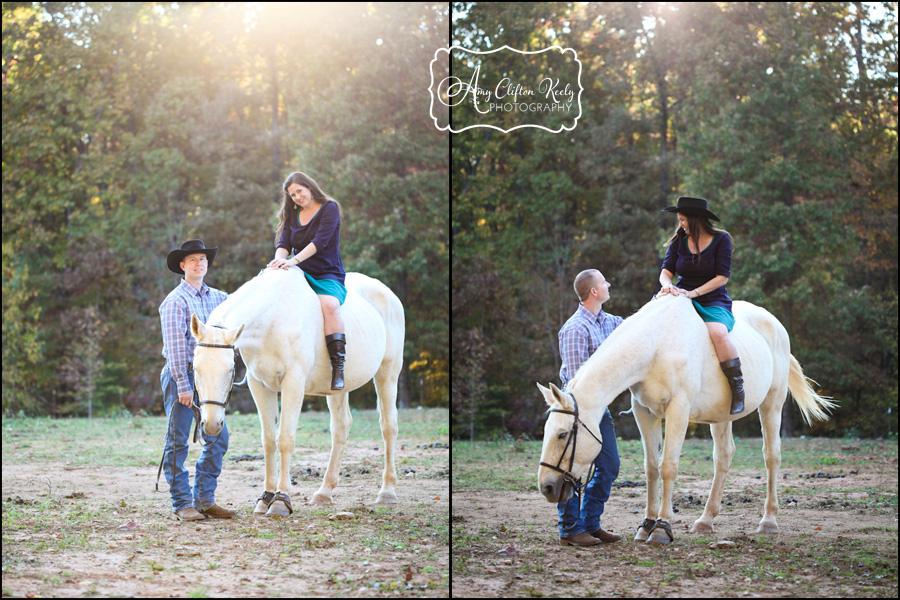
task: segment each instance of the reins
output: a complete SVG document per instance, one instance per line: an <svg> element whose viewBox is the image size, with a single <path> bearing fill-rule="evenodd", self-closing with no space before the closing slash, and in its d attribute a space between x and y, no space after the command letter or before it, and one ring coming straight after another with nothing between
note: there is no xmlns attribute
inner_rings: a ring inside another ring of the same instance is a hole
<svg viewBox="0 0 900 600"><path fill-rule="evenodd" d="M231 375L231 379L232 383L226 396L225 402L209 401L200 401L196 383L195 381L194 392L191 407L194 413L195 425L193 439L193 443L198 443L198 428L200 421L200 409L203 404L213 404L221 406L225 409L229 403L234 384L234 366L232 366ZM197 342L197 346L213 348L229 349L234 350L234 345L226 345L208 344ZM200 440L199 445L204 448L215 444L222 432L220 432L210 444L205 444ZM214 327L225 328L217 325Z"/></svg>
<svg viewBox="0 0 900 600"><path fill-rule="evenodd" d="M200 421L200 409L202 404L213 404L221 406L225 409L230 401L231 394L234 386L234 366L232 366L231 375L232 384L226 396L225 402L209 401L200 401L199 396L195 380L191 407L194 417L194 426L193 442L198 444L199 434L198 429ZM236 350L234 345L223 345L202 343L198 341L195 345L203 347L226 349ZM167 431L166 435L167 441L172 431L171 417L175 409L174 403L167 419ZM159 493L158 485L164 460L165 452L165 448L161 459L155 485L155 490ZM213 441L205 445L201 440L199 444L203 449L214 445L222 434L222 430ZM172 472L174 478L175 464L175 448L173 447L172 457L173 456ZM224 330L225 327L218 325L213 326ZM193 367L189 367L189 374L193 371Z"/></svg>
<svg viewBox="0 0 900 600"><path fill-rule="evenodd" d="M578 498L578 506L581 507L582 499L582 491L591 480L596 468L595 464L596 456L592 460L587 476L586 483L582 483L581 478L575 479L572 470L577 444L577 436L580 423L589 434L600 444L602 450L602 441L595 435L591 431L585 423L579 418L578 405L573 394L569 393L574 405L574 410L550 409L550 412L554 412L571 415L574 417L573 427L567 439L566 445L556 465L540 462L539 464L563 474L563 482L571 484ZM568 470L564 470L560 467L570 443L572 446L572 452L570 456Z"/></svg>

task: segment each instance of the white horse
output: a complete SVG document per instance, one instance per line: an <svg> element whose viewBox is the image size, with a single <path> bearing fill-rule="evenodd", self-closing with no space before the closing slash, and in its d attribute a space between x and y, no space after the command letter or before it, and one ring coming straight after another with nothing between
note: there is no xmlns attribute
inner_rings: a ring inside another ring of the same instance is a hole
<svg viewBox="0 0 900 600"><path fill-rule="evenodd" d="M601 444L591 435L578 436L573 459L564 443L573 428L573 412L579 412L581 426L599 434L598 425L608 405L626 388L631 388L633 413L643 440L647 484L647 509L635 540L664 545L673 540L670 523L673 516L671 500L681 449L689 422L710 424L714 444L715 468L712 488L702 516L694 523L690 533L713 531L713 522L719 511L724 483L734 452L731 421L747 416L758 407L764 440L763 449L768 475L767 498L757 533L777 533L777 473L781 462L780 439L781 413L789 389L808 423L829 418L823 409L837 406L815 393L796 359L791 355L788 334L779 321L766 310L747 302L733 301L734 328L729 334L741 357L745 395L745 411L735 415L729 414L731 393L705 326L688 298L667 296L651 301L621 324L578 371L564 393L551 383L550 389L538 385L552 411L545 426L541 462L563 466L573 460L565 479L556 468L539 467L539 489L549 502L567 501L572 495L571 481L581 478L600 451ZM661 419L666 418L665 443L660 470ZM663 504L660 512L657 482L661 474L663 482Z"/></svg>
<svg viewBox="0 0 900 600"><path fill-rule="evenodd" d="M260 497L253 513L287 517L291 512L290 458L295 446L295 434L305 394L327 397L332 443L330 460L322 483L309 504L330 504L352 420L347 395L374 378L385 450L385 465L377 503L396 503L394 447L398 432L396 400L398 380L402 364L405 329L403 306L394 293L381 282L358 273L347 273L345 283L348 293L341 310L347 338L344 391L331 390L331 364L325 342L324 322L320 303L300 269L267 270L240 287L211 313L208 327L193 316L190 329L198 342L194 355L195 382L201 403L201 428L209 435L218 435L223 428L227 398L231 388L234 368L234 353L220 349L235 346L246 364L250 390L259 412L266 467L265 491ZM280 425L276 440L277 394L282 393ZM275 448L281 453L280 477L276 479Z"/></svg>

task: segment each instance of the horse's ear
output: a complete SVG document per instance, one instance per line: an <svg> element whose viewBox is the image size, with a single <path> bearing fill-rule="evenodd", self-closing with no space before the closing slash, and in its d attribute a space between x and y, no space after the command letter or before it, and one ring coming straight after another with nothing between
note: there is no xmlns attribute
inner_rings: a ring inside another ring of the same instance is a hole
<svg viewBox="0 0 900 600"><path fill-rule="evenodd" d="M193 313L191 319L191 331L193 336L198 340L200 339L201 328L202 324L197 317L196 313Z"/></svg>
<svg viewBox="0 0 900 600"><path fill-rule="evenodd" d="M567 410L572 408L568 397L551 382L550 385L550 389L553 399L560 405Z"/></svg>
<svg viewBox="0 0 900 600"><path fill-rule="evenodd" d="M243 323L240 327L235 330L229 332L226 338L226 343L230 345L234 344L241 334L245 326Z"/></svg>
<svg viewBox="0 0 900 600"><path fill-rule="evenodd" d="M544 398L547 403L551 408L555 406L552 395L551 390L541 385L540 383L536 382L538 388L542 394Z"/></svg>

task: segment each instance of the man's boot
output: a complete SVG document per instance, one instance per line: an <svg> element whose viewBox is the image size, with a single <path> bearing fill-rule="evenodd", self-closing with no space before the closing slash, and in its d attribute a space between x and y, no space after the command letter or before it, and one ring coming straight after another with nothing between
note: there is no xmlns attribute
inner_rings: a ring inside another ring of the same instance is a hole
<svg viewBox="0 0 900 600"><path fill-rule="evenodd" d="M720 362L720 366L728 381L732 392L731 407L730 414L737 414L743 412L744 408L744 397L743 382L740 359L737 357L728 361Z"/></svg>
<svg viewBox="0 0 900 600"><path fill-rule="evenodd" d="M329 353L332 366L332 378L331 389L340 390L344 388L343 372L345 357L345 345L346 341L344 333L337 333L326 336L326 343Z"/></svg>
<svg viewBox="0 0 900 600"><path fill-rule="evenodd" d="M601 540L595 538L586 532L581 533L570 537L559 537L559 545L564 546L590 546L602 544Z"/></svg>

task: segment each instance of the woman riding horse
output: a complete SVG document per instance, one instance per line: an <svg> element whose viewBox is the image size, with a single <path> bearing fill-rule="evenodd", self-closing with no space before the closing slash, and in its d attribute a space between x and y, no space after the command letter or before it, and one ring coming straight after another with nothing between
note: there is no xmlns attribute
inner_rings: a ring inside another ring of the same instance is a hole
<svg viewBox="0 0 900 600"><path fill-rule="evenodd" d="M707 209L707 200L702 198L680 197L676 206L668 207L662 211L677 213L679 224L675 232L667 242L668 249L663 264L659 280L662 286L658 296L669 294L682 295L692 299L694 307L708 328L721 368L727 379L732 393L730 414L738 414L744 410L744 393L740 359L736 348L728 336L735 322L732 312L732 302L725 287L730 275L732 256L732 241L729 232L712 227L710 220L720 221L718 217ZM676 273L680 276L678 288L673 285L672 278Z"/></svg>
<svg viewBox="0 0 900 600"><path fill-rule="evenodd" d="M340 307L346 299L347 291L344 285L346 275L340 256L340 232L341 210L337 201L323 193L318 184L309 176L301 172L293 172L283 184L284 196L279 225L276 232L277 247L274 259L267 265L268 269L288 269L294 266L301 266L310 285L318 296L323 312L326 341L332 367L332 378L331 389L339 390L344 388L343 370L344 366L346 337ZM287 260L289 252L294 254Z"/></svg>

